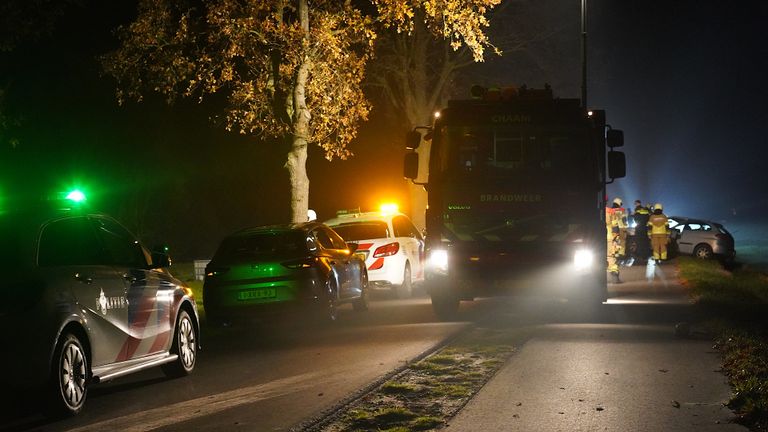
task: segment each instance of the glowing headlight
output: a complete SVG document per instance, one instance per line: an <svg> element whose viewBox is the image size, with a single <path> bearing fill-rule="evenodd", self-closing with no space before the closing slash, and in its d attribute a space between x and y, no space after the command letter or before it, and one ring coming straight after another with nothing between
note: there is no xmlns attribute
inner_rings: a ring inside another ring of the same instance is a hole
<svg viewBox="0 0 768 432"><path fill-rule="evenodd" d="M575 252L574 257L574 265L578 270L582 270L590 268L594 262L594 255L591 250L580 249Z"/></svg>
<svg viewBox="0 0 768 432"><path fill-rule="evenodd" d="M448 267L448 254L446 250L439 249L431 251L428 262L428 266L433 269L445 272Z"/></svg>

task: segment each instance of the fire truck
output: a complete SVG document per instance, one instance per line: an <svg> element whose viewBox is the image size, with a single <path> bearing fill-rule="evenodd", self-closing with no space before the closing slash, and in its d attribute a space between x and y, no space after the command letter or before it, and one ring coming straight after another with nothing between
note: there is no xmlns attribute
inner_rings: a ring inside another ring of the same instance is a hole
<svg viewBox="0 0 768 432"><path fill-rule="evenodd" d="M579 99L553 98L551 87L541 89L515 88L493 90L473 86L471 99L449 101L447 107L436 113L432 127L418 127L409 133L404 164L404 176L427 190L427 207L425 211L427 265L425 269L425 286L437 316L447 319L457 313L461 301L510 293L563 299L578 305L601 303L607 299L606 276L606 230L605 223L606 185L626 174L625 154L614 149L623 145L623 132L606 125L605 111L584 109Z"/></svg>

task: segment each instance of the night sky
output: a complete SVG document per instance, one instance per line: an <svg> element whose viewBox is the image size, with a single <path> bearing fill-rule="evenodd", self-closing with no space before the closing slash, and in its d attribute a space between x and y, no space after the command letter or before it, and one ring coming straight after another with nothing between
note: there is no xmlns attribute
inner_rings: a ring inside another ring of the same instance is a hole
<svg viewBox="0 0 768 432"><path fill-rule="evenodd" d="M665 203L669 214L680 214L717 219L737 215L768 221L768 182L765 178L765 162L768 158L764 129L768 123L766 76L768 69L768 47L765 43L764 24L768 18L768 7L765 2L686 1L679 1L611 2L595 2L595 16L591 22L595 44L599 47L605 80L601 82L592 81L592 101L609 109L610 123L625 130L629 165L628 178L610 190L626 195L627 201L637 198Z"/></svg>
<svg viewBox="0 0 768 432"><path fill-rule="evenodd" d="M275 198L288 195L281 152L253 139L226 133L209 121L211 107L183 101L171 107L150 96L145 103L117 107L112 80L101 76L96 57L117 46L110 30L131 17L133 2L86 1L84 7L71 7L60 20L52 37L29 43L11 53L0 53L0 82L6 90L4 111L22 121L3 136L4 169L21 166L7 158L23 154L28 167L37 166L34 177L40 183L76 178L98 184L99 202L141 235L155 240L170 239L185 258L206 257L222 236L244 226L279 222L288 216L288 203ZM589 106L606 109L609 124L625 131L628 176L609 188L610 196L621 195L628 204L635 199L663 203L667 213L721 220L746 218L768 224L768 182L765 177L768 148L763 130L768 123L766 80L768 76L768 48L762 27L768 20L768 4L751 2L590 0L589 5ZM537 87L550 82L557 96L580 96L579 0L516 1L506 12L517 14L514 21L497 22L495 31L549 32L550 36L530 43L525 51L511 53L468 69L459 81L499 85L522 83ZM351 149L358 155L350 161L327 163L316 150L310 156L310 204L322 219L332 217L336 208L369 207L384 199L405 199L401 168L403 139L377 106ZM108 198L133 189L145 189L151 198L142 203ZM7 138L18 138L17 149L9 153ZM137 205L147 209L142 218L130 213Z"/></svg>

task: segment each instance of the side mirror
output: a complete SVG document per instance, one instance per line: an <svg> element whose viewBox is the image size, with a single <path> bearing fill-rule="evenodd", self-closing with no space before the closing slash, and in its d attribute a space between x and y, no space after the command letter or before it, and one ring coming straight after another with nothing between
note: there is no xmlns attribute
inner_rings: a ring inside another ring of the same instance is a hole
<svg viewBox="0 0 768 432"><path fill-rule="evenodd" d="M622 178L626 176L626 165L625 154L622 152L612 151L608 151L608 175L611 179Z"/></svg>
<svg viewBox="0 0 768 432"><path fill-rule="evenodd" d="M422 134L415 130L411 130L406 136L406 148L414 150L419 147L422 139Z"/></svg>
<svg viewBox="0 0 768 432"><path fill-rule="evenodd" d="M623 130L609 129L606 136L607 142L608 147L612 149L618 147L622 147L624 144Z"/></svg>
<svg viewBox="0 0 768 432"><path fill-rule="evenodd" d="M410 152L405 155L404 160L404 177L414 180L418 177L419 167L419 154L415 152Z"/></svg>
<svg viewBox="0 0 768 432"><path fill-rule="evenodd" d="M355 253L358 249L360 244L356 243L347 242L346 244L348 249L349 249L350 254L351 254Z"/></svg>

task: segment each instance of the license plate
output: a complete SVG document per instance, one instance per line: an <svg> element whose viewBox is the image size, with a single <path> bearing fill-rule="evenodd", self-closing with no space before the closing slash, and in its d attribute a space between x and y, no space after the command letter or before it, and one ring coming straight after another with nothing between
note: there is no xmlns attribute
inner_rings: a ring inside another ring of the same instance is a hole
<svg viewBox="0 0 768 432"><path fill-rule="evenodd" d="M258 299L271 298L276 296L276 290L273 288L267 288L265 289L259 289L243 291L238 292L238 300L251 300Z"/></svg>

